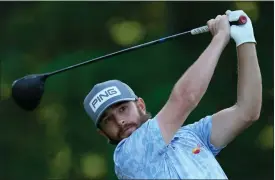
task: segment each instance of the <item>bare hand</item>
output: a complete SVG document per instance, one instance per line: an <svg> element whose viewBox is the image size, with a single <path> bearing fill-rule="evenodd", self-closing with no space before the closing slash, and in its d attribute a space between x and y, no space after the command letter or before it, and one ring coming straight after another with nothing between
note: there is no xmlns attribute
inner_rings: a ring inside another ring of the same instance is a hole
<svg viewBox="0 0 275 180"><path fill-rule="evenodd" d="M220 35L225 38L226 42L229 42L230 38L230 26L228 18L226 15L219 15L214 19L212 19L207 22L207 23L209 30L213 36L214 37L218 35Z"/></svg>

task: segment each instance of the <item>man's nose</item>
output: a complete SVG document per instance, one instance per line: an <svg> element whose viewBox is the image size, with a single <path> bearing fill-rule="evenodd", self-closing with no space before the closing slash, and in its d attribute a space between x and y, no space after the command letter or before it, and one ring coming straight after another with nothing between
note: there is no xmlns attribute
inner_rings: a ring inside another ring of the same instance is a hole
<svg viewBox="0 0 275 180"><path fill-rule="evenodd" d="M117 117L117 123L120 125L124 125L125 124L125 120L123 118L119 117Z"/></svg>

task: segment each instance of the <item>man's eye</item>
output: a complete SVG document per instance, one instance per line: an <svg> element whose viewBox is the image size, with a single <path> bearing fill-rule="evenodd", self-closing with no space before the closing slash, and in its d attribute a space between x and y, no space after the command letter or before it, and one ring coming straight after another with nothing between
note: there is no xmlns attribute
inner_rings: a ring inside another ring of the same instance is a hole
<svg viewBox="0 0 275 180"><path fill-rule="evenodd" d="M126 106L123 106L119 108L119 112L124 112L126 108Z"/></svg>
<svg viewBox="0 0 275 180"><path fill-rule="evenodd" d="M110 120L110 118L108 117L104 119L104 123L107 124Z"/></svg>

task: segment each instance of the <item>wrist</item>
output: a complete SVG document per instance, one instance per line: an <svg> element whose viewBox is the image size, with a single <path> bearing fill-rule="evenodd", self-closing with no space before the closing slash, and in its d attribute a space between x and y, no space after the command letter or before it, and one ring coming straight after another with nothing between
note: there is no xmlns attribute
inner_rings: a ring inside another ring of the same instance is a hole
<svg viewBox="0 0 275 180"><path fill-rule="evenodd" d="M256 51L256 43L251 42L248 42L244 43L238 46L237 47L238 52L248 51L249 49L249 51L253 50Z"/></svg>
<svg viewBox="0 0 275 180"><path fill-rule="evenodd" d="M236 47L238 47L244 44L254 44L255 46L256 42L255 37L251 35L252 36L245 36L241 38L235 39L234 38L236 45Z"/></svg>
<svg viewBox="0 0 275 180"><path fill-rule="evenodd" d="M232 27L232 33L231 35L234 40L236 44L236 48L237 47L243 44L250 43L255 43L256 45L256 42L253 29L251 26L251 28L247 27L248 28L243 28L243 29L240 27L234 26L236 27Z"/></svg>
<svg viewBox="0 0 275 180"><path fill-rule="evenodd" d="M230 39L230 36L223 32L220 32L213 37L213 41L217 42L218 43L222 46L225 47L228 43Z"/></svg>

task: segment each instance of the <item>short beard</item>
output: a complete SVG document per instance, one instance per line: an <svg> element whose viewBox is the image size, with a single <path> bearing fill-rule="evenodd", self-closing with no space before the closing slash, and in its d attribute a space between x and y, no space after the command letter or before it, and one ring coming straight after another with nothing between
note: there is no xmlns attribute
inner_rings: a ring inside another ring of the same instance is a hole
<svg viewBox="0 0 275 180"><path fill-rule="evenodd" d="M152 116L150 112L146 112L146 114L143 114L140 109L138 109L140 116L140 122L141 122L139 127L137 129L143 125L147 120L148 122L148 118L149 120ZM110 137L108 140L108 143L113 145L117 145L119 144L121 140L117 141L119 140L112 140Z"/></svg>

